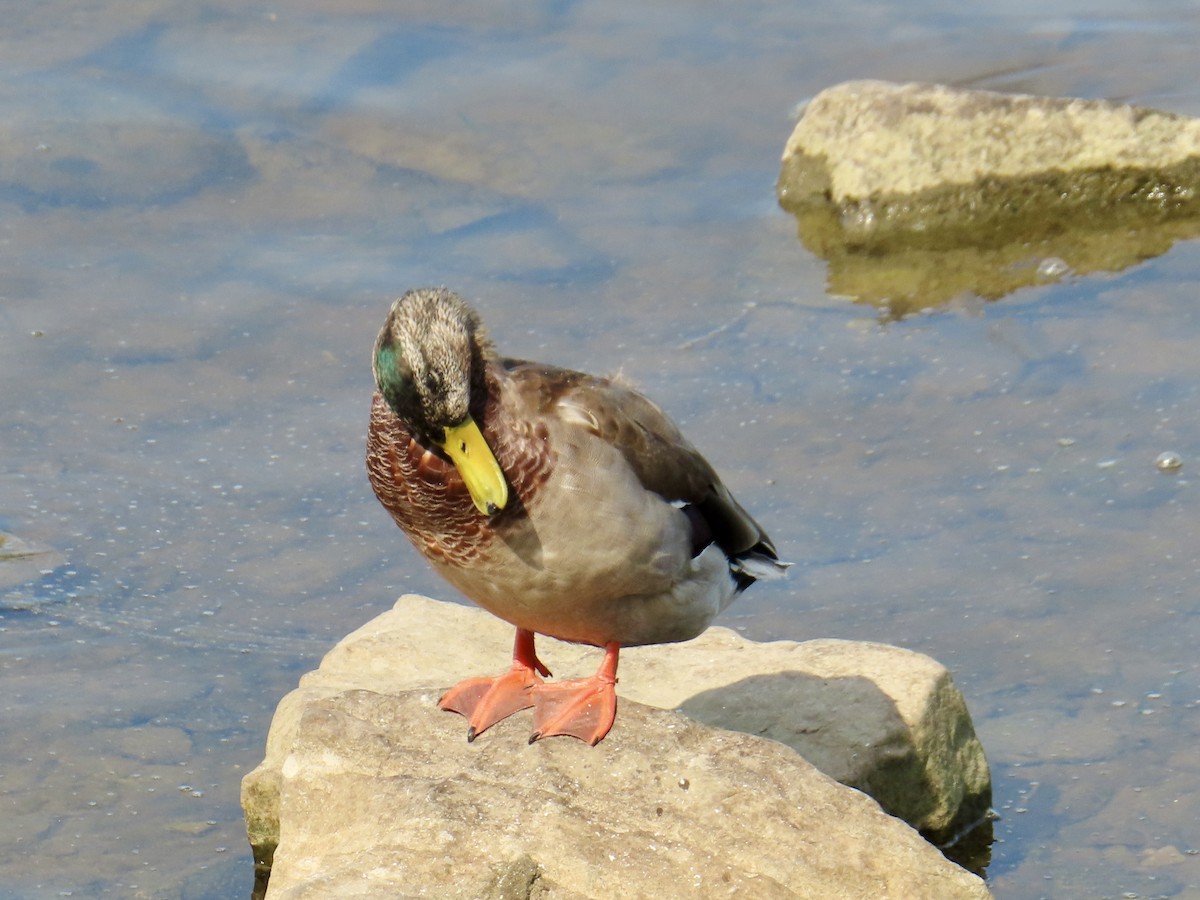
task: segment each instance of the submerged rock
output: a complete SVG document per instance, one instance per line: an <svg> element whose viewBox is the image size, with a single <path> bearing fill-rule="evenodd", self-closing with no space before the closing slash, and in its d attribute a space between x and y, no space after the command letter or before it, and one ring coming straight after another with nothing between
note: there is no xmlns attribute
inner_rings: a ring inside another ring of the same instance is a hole
<svg viewBox="0 0 1200 900"><path fill-rule="evenodd" d="M51 571L61 565L65 560L62 554L52 548L31 542L15 535L0 530L0 587L6 587L24 582L31 582L44 577ZM5 609L4 602L12 604L12 600L0 602L0 610Z"/></svg>
<svg viewBox="0 0 1200 900"><path fill-rule="evenodd" d="M738 887L754 896L880 897L889 896L987 897L986 887L869 798L816 771L856 785L930 835L949 835L984 815L991 794L987 766L962 700L942 666L917 654L881 645L834 641L753 643L719 627L686 644L631 649L623 652L617 723L596 749L562 737L527 745L531 713L518 713L467 745L463 719L435 708L440 691L462 676L503 671L511 652L512 628L479 610L406 595L391 610L344 639L278 706L263 763L242 783L248 833L273 898L404 895L594 897L624 895L723 895ZM538 652L560 677L594 669L596 651L543 639ZM679 707L686 716L652 707Z"/></svg>
<svg viewBox="0 0 1200 900"><path fill-rule="evenodd" d="M1119 269L1166 251L1175 240L1200 234L1200 120L1120 103L963 90L940 85L853 81L823 91L807 105L784 151L778 190L779 203L797 217L802 242L830 262L830 291L889 306L897 314L940 304L966 291L992 300L1017 288L1072 273ZM1051 274L1045 260L1060 262Z"/></svg>

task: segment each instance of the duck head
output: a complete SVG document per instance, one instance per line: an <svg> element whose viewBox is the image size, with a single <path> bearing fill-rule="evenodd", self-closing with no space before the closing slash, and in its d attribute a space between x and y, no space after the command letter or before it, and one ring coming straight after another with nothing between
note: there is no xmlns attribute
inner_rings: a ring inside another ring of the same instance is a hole
<svg viewBox="0 0 1200 900"><path fill-rule="evenodd" d="M495 352L477 315L460 297L443 288L411 290L394 302L374 346L373 369L377 387L390 408L413 433L439 447L458 469L477 509L484 515L495 515L508 503L508 484L494 454L471 414L472 400L482 401L485 360Z"/></svg>

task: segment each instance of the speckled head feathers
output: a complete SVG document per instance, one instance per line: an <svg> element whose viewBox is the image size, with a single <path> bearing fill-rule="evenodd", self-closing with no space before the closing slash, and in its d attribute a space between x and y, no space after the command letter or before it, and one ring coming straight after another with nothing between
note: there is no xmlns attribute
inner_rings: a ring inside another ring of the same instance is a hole
<svg viewBox="0 0 1200 900"><path fill-rule="evenodd" d="M493 350L477 314L459 296L443 288L424 288L408 291L393 304L376 341L372 361L376 383L381 393L396 415L422 433L438 438L446 427L461 424L470 412L472 387L481 380L483 361Z"/></svg>

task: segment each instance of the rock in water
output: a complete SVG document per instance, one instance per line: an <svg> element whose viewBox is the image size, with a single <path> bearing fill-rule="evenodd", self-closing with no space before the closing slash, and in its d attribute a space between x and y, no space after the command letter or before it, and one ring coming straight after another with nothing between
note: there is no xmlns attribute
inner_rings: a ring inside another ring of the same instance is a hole
<svg viewBox="0 0 1200 900"><path fill-rule="evenodd" d="M755 643L717 627L692 642L630 650L621 716L607 740L594 749L570 741L527 745L527 722L503 723L468 745L456 720L434 706L442 688L474 670L488 671L509 652L509 628L481 610L406 595L391 610L344 639L279 707L268 740L267 758L243 783L243 805L256 858L270 873L269 898L425 895L443 897L604 897L624 895L725 896L736 887L754 897L988 897L984 882L952 863L874 800L819 773L797 750L830 772L872 793L931 833L987 808L987 767L960 696L942 667L921 655L882 645L835 641ZM560 677L591 666L588 648L547 643L545 659ZM468 629L472 653L446 662L443 649ZM683 708L691 718L641 704Z"/></svg>
<svg viewBox="0 0 1200 900"><path fill-rule="evenodd" d="M809 101L785 147L777 190L780 205L796 216L804 245L829 262L829 292L887 306L896 315L945 303L967 292L991 300L1024 286L1095 270L1116 271L1168 250L1174 241L1200 235L1200 119L1114 102L963 90L942 85L855 81L830 87Z"/></svg>

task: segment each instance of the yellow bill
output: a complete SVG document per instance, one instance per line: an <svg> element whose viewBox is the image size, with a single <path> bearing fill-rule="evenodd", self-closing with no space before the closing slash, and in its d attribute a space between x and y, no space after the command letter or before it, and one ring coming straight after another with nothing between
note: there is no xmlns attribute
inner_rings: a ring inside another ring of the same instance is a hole
<svg viewBox="0 0 1200 900"><path fill-rule="evenodd" d="M468 417L462 424L445 428L445 439L439 445L447 454L458 470L478 510L485 515L493 515L504 508L508 500L508 483L494 455L473 419Z"/></svg>

